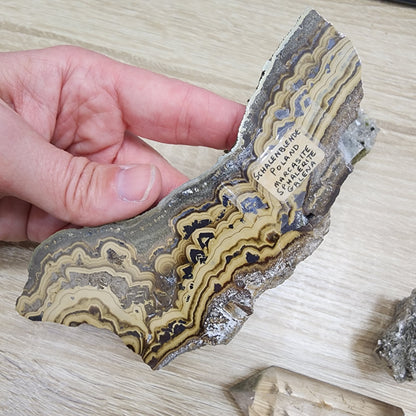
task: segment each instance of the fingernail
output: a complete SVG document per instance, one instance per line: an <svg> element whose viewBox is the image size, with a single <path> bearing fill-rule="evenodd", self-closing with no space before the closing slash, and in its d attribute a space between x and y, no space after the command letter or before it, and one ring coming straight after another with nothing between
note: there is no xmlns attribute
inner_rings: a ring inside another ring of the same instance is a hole
<svg viewBox="0 0 416 416"><path fill-rule="evenodd" d="M148 197L154 185L156 174L156 168L152 165L129 165L125 166L121 166L118 174L117 183L118 196L124 201L131 202L144 202Z"/></svg>

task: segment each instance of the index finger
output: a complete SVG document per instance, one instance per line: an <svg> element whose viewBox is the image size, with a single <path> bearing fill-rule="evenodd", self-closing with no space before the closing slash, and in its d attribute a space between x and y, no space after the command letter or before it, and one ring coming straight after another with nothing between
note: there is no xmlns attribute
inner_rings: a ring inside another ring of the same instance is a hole
<svg viewBox="0 0 416 416"><path fill-rule="evenodd" d="M205 146L220 149L229 149L234 144L245 108L244 106L233 101L226 99L206 90L178 80L127 65L121 64L118 81L116 86L119 102L127 129L140 136L167 143Z"/></svg>

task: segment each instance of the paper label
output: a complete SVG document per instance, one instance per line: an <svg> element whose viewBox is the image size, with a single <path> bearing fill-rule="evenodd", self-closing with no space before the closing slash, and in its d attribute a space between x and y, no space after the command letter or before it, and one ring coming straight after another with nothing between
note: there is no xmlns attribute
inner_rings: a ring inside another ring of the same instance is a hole
<svg viewBox="0 0 416 416"><path fill-rule="evenodd" d="M325 157L325 153L303 133L297 129L290 129L281 139L277 140L275 145L268 148L261 156L258 160L257 165L253 172L253 178L277 198L281 202L287 200L292 193L308 178L311 173Z"/></svg>

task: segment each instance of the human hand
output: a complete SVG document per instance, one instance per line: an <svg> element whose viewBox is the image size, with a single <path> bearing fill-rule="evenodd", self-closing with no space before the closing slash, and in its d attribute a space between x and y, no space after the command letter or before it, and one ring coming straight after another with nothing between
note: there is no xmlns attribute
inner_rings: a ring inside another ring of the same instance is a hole
<svg viewBox="0 0 416 416"><path fill-rule="evenodd" d="M70 225L94 226L131 217L145 211L186 180L184 176L137 136L168 143L199 145L228 150L234 142L244 110L243 106L191 85L114 61L102 55L76 47L64 46L32 51L0 53L0 240L18 241L27 239L41 241L53 233Z"/></svg>

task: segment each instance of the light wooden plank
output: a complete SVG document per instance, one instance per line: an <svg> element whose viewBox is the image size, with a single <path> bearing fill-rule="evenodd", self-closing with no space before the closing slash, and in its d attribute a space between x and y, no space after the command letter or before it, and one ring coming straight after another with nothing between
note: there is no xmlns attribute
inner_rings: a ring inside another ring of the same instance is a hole
<svg viewBox="0 0 416 416"><path fill-rule="evenodd" d="M268 292L257 301L255 313L232 342L227 346L209 347L183 355L159 372L152 372L113 335L88 327L70 328L27 321L16 314L14 304L26 280L26 269L32 248L0 243L0 413L6 415L93 415L237 415L238 411L225 389L256 370L275 365L405 408L406 415L416 415L415 383L396 384L372 354L378 334L389 320L395 300L409 295L415 284L416 220L414 209L416 202L416 145L415 141L416 111L416 9L374 0L331 2L316 0L314 6L352 40L362 58L365 93L363 106L378 122L381 128L375 148L347 180L332 211L332 227L324 242L314 255L299 266L293 277L282 286ZM120 60L188 81L240 102L245 102L254 89L262 65L310 2L282 0L274 3L258 0L154 2L120 0L54 1L3 0L0 9L0 51L45 47L65 43L87 47ZM219 153L202 149L180 149L158 145L164 155L190 176L195 176L214 163Z"/></svg>

